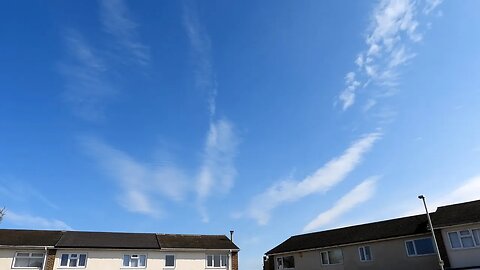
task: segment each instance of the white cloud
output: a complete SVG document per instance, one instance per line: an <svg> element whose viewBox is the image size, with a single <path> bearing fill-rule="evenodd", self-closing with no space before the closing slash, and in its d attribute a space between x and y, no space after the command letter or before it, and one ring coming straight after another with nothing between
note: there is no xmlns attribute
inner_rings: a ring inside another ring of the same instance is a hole
<svg viewBox="0 0 480 270"><path fill-rule="evenodd" d="M342 155L332 159L314 172L300 181L288 180L277 182L263 193L259 194L253 198L247 210L246 215L251 218L256 219L259 224L264 224L268 223L272 211L277 207L283 204L299 200L304 197L315 193L319 193L327 191L347 177L349 173L355 169L361 161L365 153L369 151L375 142L380 138L381 134L377 133L371 133L354 142Z"/></svg>
<svg viewBox="0 0 480 270"><path fill-rule="evenodd" d="M49 219L41 217L24 214L20 214L13 211L7 209L6 213L4 217L4 222L20 227L31 229L31 228L40 229L46 229L69 230L73 229L63 221L56 219Z"/></svg>
<svg viewBox="0 0 480 270"><path fill-rule="evenodd" d="M371 81L381 86L389 88L398 86L398 73L397 69L401 66L407 64L415 55L409 47L414 43L418 42L422 39L422 35L418 31L420 25L419 20L420 15L418 11L421 7L422 1L408 0L381 0L376 6L372 14L370 24L365 41L366 49L359 53L354 61L358 69L358 74L362 78L355 80L360 84L366 85ZM354 104L356 97L357 87L353 87L346 80L347 88L343 90L339 96L342 105L342 109L346 110ZM432 10L438 7L442 1L440 0L426 0L424 14L428 15Z"/></svg>
<svg viewBox="0 0 480 270"><path fill-rule="evenodd" d="M107 66L96 50L90 46L80 33L70 29L65 35L65 39L70 60L60 65L60 72L64 75L66 82L66 90L63 94L65 101L72 107L73 113L85 120L94 121L98 121L104 119L104 103L113 96L116 92L114 88L106 77Z"/></svg>
<svg viewBox="0 0 480 270"><path fill-rule="evenodd" d="M211 43L209 35L200 22L195 8L184 5L183 12L184 27L192 48L195 65L195 75L196 87L206 93L210 116L215 114L216 107L217 83L215 74L211 58Z"/></svg>
<svg viewBox="0 0 480 270"><path fill-rule="evenodd" d="M7 197L15 201L18 201L22 203L33 203L38 204L39 202L53 209L58 209L59 207L36 189L32 185L22 182L17 179L4 179L6 178L0 180L0 197Z"/></svg>
<svg viewBox="0 0 480 270"><path fill-rule="evenodd" d="M349 192L336 202L334 206L328 210L320 214L314 219L310 222L304 227L303 232L311 232L320 228L326 225L336 221L338 218L358 205L370 199L374 195L376 187L376 182L379 177L370 177L357 186Z"/></svg>
<svg viewBox="0 0 480 270"><path fill-rule="evenodd" d="M115 37L119 44L131 54L133 60L139 64L144 65L148 64L150 61L150 56L149 47L143 44L139 40L137 30L138 24L132 20L131 15L126 4L123 0L101 0L101 11L100 15L104 30L108 33Z"/></svg>
<svg viewBox="0 0 480 270"><path fill-rule="evenodd" d="M224 119L211 123L209 131L206 139L202 164L197 179L197 185L196 189L200 204L209 196L210 196L212 191L223 193L229 192L233 185L237 172L234 165L234 160L238 143L238 139L230 122ZM208 215L201 205L200 209L204 222L208 221Z"/></svg>
<svg viewBox="0 0 480 270"><path fill-rule="evenodd" d="M115 182L118 186L120 191L117 197L119 204L127 210L131 212L144 214L156 217L161 214L159 195L163 198L167 198L174 201L178 201L183 199L187 189L186 181L187 177L183 171L179 169L174 165L170 164L152 165L141 163L122 151L116 149L97 139L91 138L83 138L82 143L88 154L92 155L98 162L101 167Z"/></svg>

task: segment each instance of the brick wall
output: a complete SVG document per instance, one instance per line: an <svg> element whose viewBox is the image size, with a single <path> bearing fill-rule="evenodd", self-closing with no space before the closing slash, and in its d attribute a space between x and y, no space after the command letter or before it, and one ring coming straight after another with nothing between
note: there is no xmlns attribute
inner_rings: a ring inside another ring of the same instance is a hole
<svg viewBox="0 0 480 270"><path fill-rule="evenodd" d="M233 250L232 255L232 270L238 270L238 252L234 252Z"/></svg>
<svg viewBox="0 0 480 270"><path fill-rule="evenodd" d="M56 253L56 249L49 249L47 253L47 256L45 264L45 270L53 270L54 268L54 264Z"/></svg>

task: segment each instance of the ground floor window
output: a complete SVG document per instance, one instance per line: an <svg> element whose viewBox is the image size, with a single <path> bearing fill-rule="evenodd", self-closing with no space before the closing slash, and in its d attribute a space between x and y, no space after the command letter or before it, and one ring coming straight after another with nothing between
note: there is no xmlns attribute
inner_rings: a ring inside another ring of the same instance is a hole
<svg viewBox="0 0 480 270"><path fill-rule="evenodd" d="M434 245L431 237L427 238L419 239L412 240L405 241L407 254L409 256L416 256L434 254L435 252Z"/></svg>
<svg viewBox="0 0 480 270"><path fill-rule="evenodd" d="M228 256L224 254L211 254L207 255L207 267L216 268L226 268L228 260Z"/></svg>
<svg viewBox="0 0 480 270"><path fill-rule="evenodd" d="M341 249L336 249L334 250L326 251L322 251L321 254L321 260L323 265L334 264L339 264L343 263L343 254Z"/></svg>
<svg viewBox="0 0 480 270"><path fill-rule="evenodd" d="M13 268L41 268L43 265L44 257L44 253L38 252L17 252L15 255L13 264Z"/></svg>

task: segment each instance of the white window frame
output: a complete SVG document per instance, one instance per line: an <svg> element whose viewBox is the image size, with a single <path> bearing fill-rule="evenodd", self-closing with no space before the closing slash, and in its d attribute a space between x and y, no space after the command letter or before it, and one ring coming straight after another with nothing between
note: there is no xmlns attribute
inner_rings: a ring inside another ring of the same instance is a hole
<svg viewBox="0 0 480 270"><path fill-rule="evenodd" d="M343 254L343 250L341 249L334 249L330 250L322 251L320 252L320 256L321 264L324 265L339 265L343 264L344 260ZM342 255L342 261L338 263L330 263L329 251L330 252L332 252L336 250L340 250L340 251ZM327 261L326 264L323 260L323 258L322 254L326 254Z"/></svg>
<svg viewBox="0 0 480 270"><path fill-rule="evenodd" d="M365 245L367 246L361 246L358 248L359 252L359 258L361 262L368 262L373 261L373 258L371 246ZM368 247L370 258L367 258L367 254L366 250ZM364 259L362 259L362 254L363 256Z"/></svg>
<svg viewBox="0 0 480 270"><path fill-rule="evenodd" d="M43 266L45 259L45 253L42 251L33 252L27 251L17 251L12 262L12 269L39 269L43 268ZM21 267L15 266L16 261L18 257L21 258L41 258L42 260L42 266L38 267ZM19 253L27 253L30 255L23 257L25 256L18 256ZM33 256L31 255L36 253L41 254L43 254L42 257L38 256Z"/></svg>
<svg viewBox="0 0 480 270"><path fill-rule="evenodd" d="M295 269L295 257L292 255L287 255L289 256L285 256L277 257L277 261L278 262L278 259L281 259L282 263L282 265L281 269ZM293 259L294 264L293 268L291 268L285 267L285 265L284 258L287 257L292 257ZM277 269L279 268L278 263L277 263Z"/></svg>
<svg viewBox="0 0 480 270"><path fill-rule="evenodd" d="M410 257L428 256L434 255L436 254L436 250L432 237L426 237L422 238L419 238L408 240L405 241L405 247L407 256ZM432 253L424 254L419 254L417 253L417 249L415 243L416 240L423 240L425 239L429 239L432 241L433 251ZM408 252L408 249L407 242L412 242L415 254L410 255Z"/></svg>
<svg viewBox="0 0 480 270"><path fill-rule="evenodd" d="M213 254L212 252L212 254L208 254L207 253L205 262L206 264L206 268L208 268L223 269L228 268L229 259L227 254L221 253L217 253ZM214 264L214 256L220 256L220 265L219 267L215 267ZM208 264L209 260L208 259L209 256L212 256L212 264L210 267ZM225 265L222 264L225 262ZM224 257L225 261L223 259Z"/></svg>
<svg viewBox="0 0 480 270"><path fill-rule="evenodd" d="M475 230L478 234L478 238L480 238L480 229L478 228L475 228L471 229L467 229L447 232L447 235L449 239L451 249L464 249L479 248L480 246L480 239L475 239L474 232ZM455 234L459 241L461 246L459 247L453 247L453 245L452 241L450 237L450 234ZM473 243L473 247L465 247L463 243L462 238L468 238L466 237L471 238L471 239ZM467 231L469 235L461 235L461 232L464 232Z"/></svg>
<svg viewBox="0 0 480 270"><path fill-rule="evenodd" d="M122 269L139 269L146 268L147 266L147 262L148 258L147 254L135 253L131 253L133 254L124 254L122 258ZM138 261L138 265L140 266L131 266L132 259L137 259ZM125 256L129 256L129 266L125 266L124 264ZM145 265L141 266L140 265L140 261L141 256L144 256L145 258Z"/></svg>
<svg viewBox="0 0 480 270"><path fill-rule="evenodd" d="M165 264L164 268L175 268L176 266L176 258L175 254L165 254ZM167 266L167 256L173 256L173 266Z"/></svg>
<svg viewBox="0 0 480 270"><path fill-rule="evenodd" d="M70 268L70 269L75 268L75 269L80 268L86 268L88 259L88 254L86 253L63 253L59 255L60 261L60 266L57 268L61 269ZM72 259L73 255L76 255L77 265L75 266L70 266L70 260ZM63 255L68 255L67 264L66 266L62 266L61 264ZM83 266L79 266L80 258L81 255L85 255L85 265Z"/></svg>

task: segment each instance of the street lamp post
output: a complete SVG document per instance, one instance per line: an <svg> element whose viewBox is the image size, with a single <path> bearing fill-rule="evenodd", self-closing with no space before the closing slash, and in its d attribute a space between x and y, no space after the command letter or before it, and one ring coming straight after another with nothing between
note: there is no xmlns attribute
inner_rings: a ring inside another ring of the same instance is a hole
<svg viewBox="0 0 480 270"><path fill-rule="evenodd" d="M427 216L429 222L430 230L432 234L433 240L436 248L439 264L441 270L444 270L444 263L441 257L436 238L433 227L431 219L426 203L425 198L423 195L419 195L418 198L422 200L424 205Z"/></svg>

